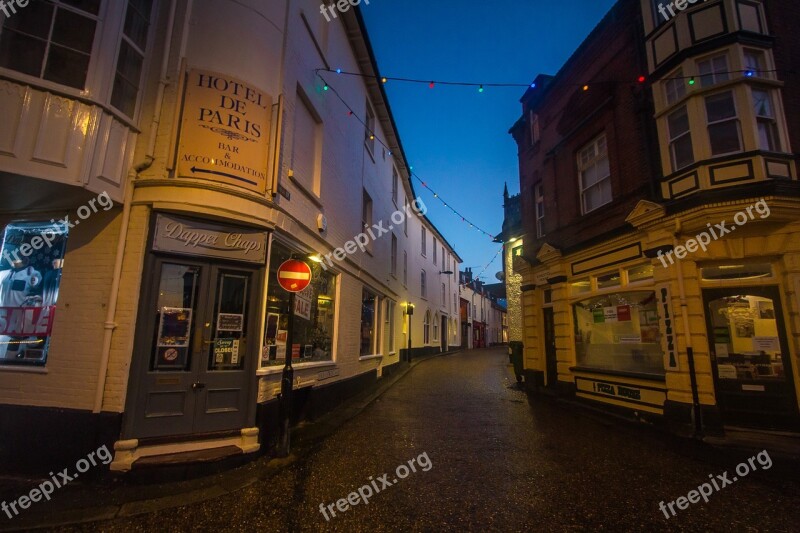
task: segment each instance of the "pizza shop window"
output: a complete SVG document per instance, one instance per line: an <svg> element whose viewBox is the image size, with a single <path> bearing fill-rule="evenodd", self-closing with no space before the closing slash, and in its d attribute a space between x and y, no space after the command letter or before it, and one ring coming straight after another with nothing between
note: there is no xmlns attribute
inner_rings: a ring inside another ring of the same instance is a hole
<svg viewBox="0 0 800 533"><path fill-rule="evenodd" d="M295 363L329 361L333 359L334 337L333 339L337 279L335 275L324 270L319 263L307 261L312 270L312 279L308 288L296 294L294 309L290 310L290 293L281 288L277 281L277 270L281 264L290 258L293 251L278 242L273 241L271 250L266 320L261 360L261 367L284 365L287 348L289 350ZM292 320L292 339L288 338L289 320Z"/></svg>
<svg viewBox="0 0 800 533"><path fill-rule="evenodd" d="M656 375L663 376L665 372L656 295L654 291L637 291L604 295L580 301L573 305L574 312L577 365L582 368Z"/></svg>
<svg viewBox="0 0 800 533"><path fill-rule="evenodd" d="M0 365L42 365L46 363L60 284L63 261L69 228L60 223L38 222L9 223L5 229L0 250Z"/></svg>

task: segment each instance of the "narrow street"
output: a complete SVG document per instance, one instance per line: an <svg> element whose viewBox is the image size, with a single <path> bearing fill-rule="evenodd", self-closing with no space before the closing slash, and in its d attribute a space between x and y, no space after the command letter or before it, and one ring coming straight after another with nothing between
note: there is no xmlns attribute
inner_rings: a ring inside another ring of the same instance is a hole
<svg viewBox="0 0 800 533"><path fill-rule="evenodd" d="M733 480L735 466L748 457L722 454L644 429L601 419L551 400L531 399L516 387L504 347L456 353L422 362L362 413L323 442L319 448L274 477L218 499L143 516L67 529L62 531L565 531L569 530L650 531L798 531L800 488L786 465L775 459L771 468L752 473L700 501L667 520L659 507L659 501L675 501L714 476L728 472ZM388 472L388 482L396 480L396 467L416 458L416 471L370 497L368 505L359 504L340 513L334 504L366 484ZM320 503L332 504L336 514L328 523L320 510Z"/></svg>

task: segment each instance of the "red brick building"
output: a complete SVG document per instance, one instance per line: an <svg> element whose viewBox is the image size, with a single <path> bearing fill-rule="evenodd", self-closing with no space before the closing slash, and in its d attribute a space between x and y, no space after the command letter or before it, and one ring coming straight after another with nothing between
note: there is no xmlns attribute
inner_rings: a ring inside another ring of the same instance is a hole
<svg viewBox="0 0 800 533"><path fill-rule="evenodd" d="M788 21L800 19L797 4L786 1L716 0L693 4L668 19L659 13L657 0L619 0L555 76L540 75L521 100L523 114L510 131L519 147L524 252L513 258L514 271L521 275L526 377L531 388L548 388L634 416L670 422L677 428L722 433L729 426L798 430L798 355L800 348L800 199L794 148L800 141L800 93L790 70L800 53L800 42ZM730 231L713 231L721 223Z"/></svg>

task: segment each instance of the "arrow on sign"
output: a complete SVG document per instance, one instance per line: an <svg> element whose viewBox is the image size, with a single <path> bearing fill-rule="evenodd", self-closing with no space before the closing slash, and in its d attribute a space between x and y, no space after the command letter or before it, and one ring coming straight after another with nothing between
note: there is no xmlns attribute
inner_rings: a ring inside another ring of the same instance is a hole
<svg viewBox="0 0 800 533"><path fill-rule="evenodd" d="M258 183L238 176L222 172L204 169L200 169L196 167L192 167L191 170L192 173L205 173L217 175L222 176L241 181L251 184L258 187Z"/></svg>

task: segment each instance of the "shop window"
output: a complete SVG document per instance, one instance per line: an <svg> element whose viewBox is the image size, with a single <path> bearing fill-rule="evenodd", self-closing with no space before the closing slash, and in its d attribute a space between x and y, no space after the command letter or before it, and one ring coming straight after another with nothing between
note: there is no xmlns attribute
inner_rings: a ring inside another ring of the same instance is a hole
<svg viewBox="0 0 800 533"><path fill-rule="evenodd" d="M639 291L605 295L581 301L574 305L575 335L577 363L580 367L609 371L630 372L660 375L665 373L656 295L654 291Z"/></svg>
<svg viewBox="0 0 800 533"><path fill-rule="evenodd" d="M433 340L438 342L439 338L439 327L440 317L438 313L434 316L433 323Z"/></svg>
<svg viewBox="0 0 800 533"><path fill-rule="evenodd" d="M264 347L262 355L262 366L283 365L287 348L292 350L292 358L297 362L331 361L333 357L333 340L337 276L324 270L320 263L308 262L312 272L312 280L308 288L302 292L295 294L295 309L290 311L290 294L277 284L277 268L292 256L292 251L278 242L273 242L271 251ZM288 339L289 320L292 320L292 338Z"/></svg>
<svg viewBox="0 0 800 533"><path fill-rule="evenodd" d="M152 0L129 0L127 7L121 42L117 60L113 89L111 99L111 104L130 118L134 115L140 90L145 53L147 46L152 7Z"/></svg>
<svg viewBox="0 0 800 533"><path fill-rule="evenodd" d="M426 345L430 344L430 332L431 314L429 309L424 316L423 327L423 344Z"/></svg>
<svg viewBox="0 0 800 533"><path fill-rule="evenodd" d="M609 159L607 149L606 137L604 133L579 151L577 159L580 181L582 208L584 215L612 201L612 192Z"/></svg>
<svg viewBox="0 0 800 533"><path fill-rule="evenodd" d="M5 229L0 250L0 365L42 365L46 364L59 290L68 230L64 224L40 222L10 223Z"/></svg>
<svg viewBox="0 0 800 533"><path fill-rule="evenodd" d="M741 138L739 122L732 90L706 97L705 103L708 125L708 131L713 155L719 155L741 151Z"/></svg>
<svg viewBox="0 0 800 533"><path fill-rule="evenodd" d="M85 88L98 20L101 0L87 0L79 2L60 0L53 0L46 2L32 2L12 16L5 18L0 36L0 66L32 76L82 90Z"/></svg>
<svg viewBox="0 0 800 533"><path fill-rule="evenodd" d="M627 270L628 279L628 283L635 283L645 281L652 281L654 276L654 268L652 264L647 264L645 265L641 265Z"/></svg>
<svg viewBox="0 0 800 533"><path fill-rule="evenodd" d="M698 62L698 71L700 75L700 82L702 87L709 87L729 80L730 76L728 73L728 63L726 55L721 55Z"/></svg>
<svg viewBox="0 0 800 533"><path fill-rule="evenodd" d="M576 280L570 283L570 295L576 295L589 292L591 291L591 282L589 278L584 279Z"/></svg>
<svg viewBox="0 0 800 533"><path fill-rule="evenodd" d="M771 94L769 91L760 89L753 89L752 92L754 111L757 121L759 145L760 149L770 151L780 151L781 147L775 111Z"/></svg>
<svg viewBox="0 0 800 533"><path fill-rule="evenodd" d="M375 344L375 327L377 318L376 314L377 308L377 296L366 288L362 289L362 302L360 342L360 356L372 355Z"/></svg>
<svg viewBox="0 0 800 533"><path fill-rule="evenodd" d="M754 280L772 277L772 266L768 263L759 263L755 264L738 264L701 267L701 277L703 281L751 280Z"/></svg>
<svg viewBox="0 0 800 533"><path fill-rule="evenodd" d="M596 280L597 282L597 289L600 290L604 289L617 287L621 286L621 277L619 272L614 272L603 275L597 276Z"/></svg>
<svg viewBox="0 0 800 533"><path fill-rule="evenodd" d="M522 256L523 248L522 244L518 246L514 247L512 250L512 255L513 257L517 257Z"/></svg>
<svg viewBox="0 0 800 533"><path fill-rule="evenodd" d="M667 120L668 124L670 143L670 154L672 167L673 171L677 171L694 163L694 158L691 131L686 105L682 107L669 115Z"/></svg>

